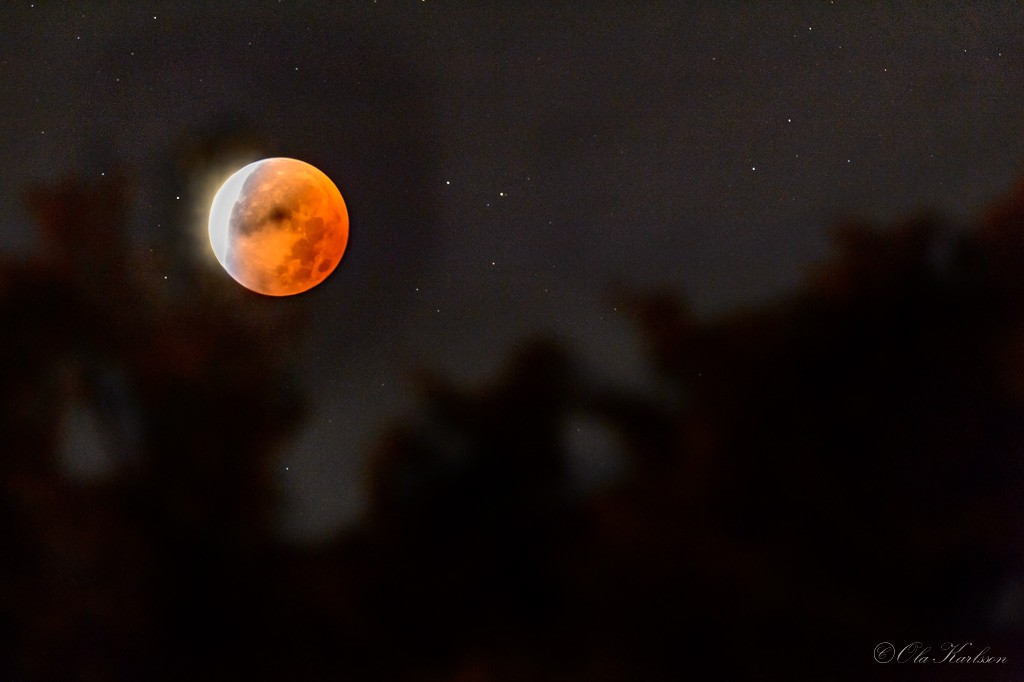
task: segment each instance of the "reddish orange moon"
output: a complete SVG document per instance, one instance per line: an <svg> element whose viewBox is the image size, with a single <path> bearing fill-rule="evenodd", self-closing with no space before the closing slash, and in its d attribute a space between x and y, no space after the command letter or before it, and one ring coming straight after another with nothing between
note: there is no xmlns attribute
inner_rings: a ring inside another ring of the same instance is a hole
<svg viewBox="0 0 1024 682"><path fill-rule="evenodd" d="M324 173L310 164L292 158L269 158L246 165L228 178L215 195L210 212L209 225L210 242L218 261L231 277L250 290L270 296L288 296L304 292L320 284L338 266L347 245L349 226L347 209L340 191Z"/></svg>

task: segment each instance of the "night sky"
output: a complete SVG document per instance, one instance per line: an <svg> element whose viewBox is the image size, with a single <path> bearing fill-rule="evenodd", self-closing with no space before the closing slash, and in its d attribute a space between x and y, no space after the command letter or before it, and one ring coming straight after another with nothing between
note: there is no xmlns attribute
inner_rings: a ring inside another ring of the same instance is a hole
<svg viewBox="0 0 1024 682"><path fill-rule="evenodd" d="M267 319L294 315L303 329L287 352L294 389L305 398L305 413L273 465L287 500L275 524L284 538L318 542L358 523L366 509L366 458L385 428L417 410L416 377L428 372L471 386L493 378L525 339L548 334L564 345L593 382L642 391L657 385L619 295L623 291L672 291L703 321L758 310L798 289L832 250L833 228L847 218L885 226L922 211L942 216L939 255L990 203L1005 195L1024 172L1024 8L1018 3L588 3L585 9L558 8L549 3L328 2L17 2L0 8L0 176L1 256L8 263L32 260L42 244L25 192L74 178L90 184L123 177L129 189L127 244L149 260L140 275L161 291L204 309L197 277L223 277L206 240L206 219L214 191L232 171L255 159L285 155L312 163L333 179L347 201L351 224L347 255L318 289L287 299L260 298L256 307ZM86 433L76 435L86 475L103 476L109 455ZM583 486L614 466L614 452L573 463L568 474ZM570 436L600 453L612 448L597 434Z"/></svg>
<svg viewBox="0 0 1024 682"><path fill-rule="evenodd" d="M286 155L315 164L335 180L349 204L352 237L343 265L316 293L265 305L301 307L314 321L299 363L319 406L283 460L297 503L289 528L325 532L358 511L359 453L385 418L403 406L403 374L424 364L461 379L478 380L493 372L511 343L538 330L559 334L613 381L642 382L629 327L607 299L612 284L676 287L704 315L766 301L794 287L828 248L828 228L841 216L889 221L921 208L964 221L1008 187L1024 167L1022 10L1011 3L852 6L848 3L591 5L587 11L488 3L473 9L441 3L106 3L102 5L18 2L4 6L1 50L6 96L0 110L5 255L29 254L37 238L20 196L27 185L119 171L132 178L132 237L162 256L166 287L197 261L212 267L203 231L212 193L236 161ZM244 153L182 163L198 140L247 139Z"/></svg>

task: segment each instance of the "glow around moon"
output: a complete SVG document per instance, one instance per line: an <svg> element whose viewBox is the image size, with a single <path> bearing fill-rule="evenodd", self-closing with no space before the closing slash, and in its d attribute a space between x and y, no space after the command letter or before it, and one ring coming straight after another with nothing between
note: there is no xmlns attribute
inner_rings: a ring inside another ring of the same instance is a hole
<svg viewBox="0 0 1024 682"><path fill-rule="evenodd" d="M306 291L322 282L338 266L347 245L349 223L346 206L338 189L326 175L312 165L291 158L271 158L252 163L235 172L220 188L213 200L209 221L209 235L213 251L221 265L235 280L252 291L271 296L288 296Z"/></svg>

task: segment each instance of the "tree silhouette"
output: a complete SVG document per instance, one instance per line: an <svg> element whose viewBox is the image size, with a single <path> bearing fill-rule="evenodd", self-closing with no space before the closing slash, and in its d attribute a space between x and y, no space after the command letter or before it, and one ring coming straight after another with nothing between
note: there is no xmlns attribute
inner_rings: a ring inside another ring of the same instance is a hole
<svg viewBox="0 0 1024 682"><path fill-rule="evenodd" d="M124 217L128 190L117 178L92 185L71 181L57 187L33 190L28 198L43 235L43 254L27 264L8 263L3 267L0 318L4 329L2 363L4 457L0 463L4 494L4 556L13 558L0 568L6 614L0 677L51 679L147 679L170 672L194 650L223 643L227 619L244 620L259 589L259 576L238 569L266 550L274 492L268 469L270 456L289 433L299 414L299 398L286 390L281 331L254 313L253 301L223 292L196 305L197 283L182 296L173 296L160 287L159 265L128 247ZM111 455L101 476L83 483L69 476L60 456L68 421L75 413L85 414L96 428L84 440Z"/></svg>
<svg viewBox="0 0 1024 682"><path fill-rule="evenodd" d="M412 613L444 619L401 631L431 652L448 651L450 679L676 679L704 660L703 678L749 679L766 669L788 670L794 678L862 679L872 671L871 646L887 638L984 641L1008 654L1021 623L1007 597L1021 579L1019 526L1021 411L1019 242L1024 228L1024 193L1017 191L953 244L946 260L936 259L937 237L948 229L927 214L888 228L853 222L838 226L834 256L812 273L803 291L769 306L710 321L695 320L677 294L618 294L637 322L662 389L643 395L587 385L555 346L527 347L498 382L474 394L428 380L422 417L394 433L375 457L374 511L379 533L402 548L386 555L373 591L392 596L396 622ZM574 411L600 418L630 463L617 484L576 502L567 492L561 429ZM938 679L958 679L958 671L932 670Z"/></svg>
<svg viewBox="0 0 1024 682"><path fill-rule="evenodd" d="M487 680L866 679L880 674L871 650L879 641L971 641L1015 662L1021 651L1020 452L1024 426L1023 184L943 248L947 225L927 214L891 227L849 222L836 228L836 251L790 297L715 319L701 319L676 292L613 291L615 305L633 318L655 378L643 390L610 386L555 339L534 337L518 345L501 374L474 387L458 386L426 371L416 377L420 409L387 432L369 458L369 507L364 524L316 547L285 546L270 531L276 493L268 465L301 416L303 397L289 391L287 356L301 320L267 318L246 291L193 277L172 287L125 238L126 185L116 179L93 185L73 182L29 194L46 246L37 260L0 267L0 437L0 677L7 679L292 679ZM573 451L582 443L621 458L621 471L598 487L580 488ZM961 667L932 666L928 679L964 679ZM587 441L570 437L581 419L597 426ZM970 670L979 679L1008 672L991 666Z"/></svg>

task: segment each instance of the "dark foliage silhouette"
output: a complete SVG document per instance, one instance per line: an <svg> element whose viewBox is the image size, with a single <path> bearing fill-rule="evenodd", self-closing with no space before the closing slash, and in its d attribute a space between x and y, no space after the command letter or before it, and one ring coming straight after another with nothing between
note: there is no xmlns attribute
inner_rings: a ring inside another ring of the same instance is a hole
<svg viewBox="0 0 1024 682"><path fill-rule="evenodd" d="M1024 184L942 248L947 226L931 215L886 228L852 222L838 227L835 254L812 273L803 289L770 305L711 320L696 318L677 293L616 291L616 306L632 316L657 380L645 391L609 388L554 338L529 339L516 348L503 373L478 387L460 387L428 373L417 376L421 412L388 430L370 456L367 520L331 542L302 549L280 543L270 529L276 495L268 464L302 415L302 397L289 392L287 359L298 320L269 320L242 291L197 279L189 285L205 300L199 307L152 284L145 261L124 240L124 184L115 180L98 187L72 183L30 195L47 248L39 259L0 270L0 436L0 678L81 680L192 679L508 680L869 679L886 672L870 659L877 641L971 641L1010 658L1006 667L971 668L972 679L1009 679L1021 652L1021 448L1024 420ZM566 433L581 417L600 426L600 443L623 461L621 474L580 493ZM91 470L76 470L60 455L78 418L107 453ZM965 679L962 668L929 667L928 679Z"/></svg>

